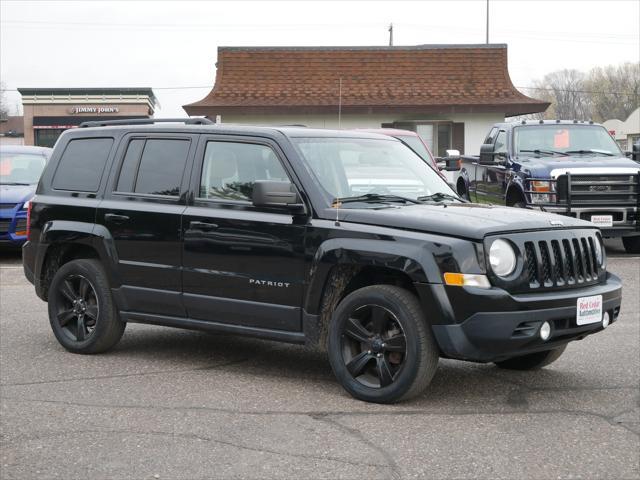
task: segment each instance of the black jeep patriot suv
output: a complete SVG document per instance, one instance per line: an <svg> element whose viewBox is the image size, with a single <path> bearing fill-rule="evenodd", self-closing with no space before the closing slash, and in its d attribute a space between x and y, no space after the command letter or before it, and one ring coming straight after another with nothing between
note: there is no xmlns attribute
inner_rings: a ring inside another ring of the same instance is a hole
<svg viewBox="0 0 640 480"><path fill-rule="evenodd" d="M61 135L30 205L29 240L24 247L24 270L40 298L47 301L51 326L61 346L74 353L99 353L116 345L129 321L250 336L325 347L336 378L351 395L367 401L392 402L418 395L430 382L440 357L495 363L503 368L534 369L558 359L568 342L602 330L618 317L621 299L620 280L608 272L600 231L586 221L539 212L466 203L414 152L393 138L360 132L217 125L197 118L182 123L126 124L114 122L93 123Z"/></svg>

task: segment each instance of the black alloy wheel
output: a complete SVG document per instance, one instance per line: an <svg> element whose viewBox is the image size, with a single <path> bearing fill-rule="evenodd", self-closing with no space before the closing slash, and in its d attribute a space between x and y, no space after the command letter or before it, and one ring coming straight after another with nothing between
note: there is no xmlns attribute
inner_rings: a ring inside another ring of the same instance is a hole
<svg viewBox="0 0 640 480"><path fill-rule="evenodd" d="M103 267L98 259L76 259L65 264L58 269L49 286L48 303L49 318L52 330L59 343L70 352L88 354L103 352L114 346L123 335L126 325L120 318L112 296L110 285Z"/></svg>
<svg viewBox="0 0 640 480"><path fill-rule="evenodd" d="M415 294L398 286L380 284L361 288L352 292L343 298L333 313L329 326L327 349L330 363L335 376L344 389L354 397L361 400L379 403L391 403L415 397L424 391L435 374L439 357L439 350L427 319Z"/></svg>
<svg viewBox="0 0 640 480"><path fill-rule="evenodd" d="M392 383L402 368L406 355L406 337L399 323L392 312L386 308L379 305L365 305L356 309L345 324L342 339L342 355L345 366L353 378L363 385L374 388L386 387Z"/></svg>
<svg viewBox="0 0 640 480"><path fill-rule="evenodd" d="M56 304L58 310L56 318L62 331L72 340L79 342L84 342L94 333L99 313L99 304L97 295L94 288L88 279L78 274L70 274L60 283L55 293L58 297Z"/></svg>

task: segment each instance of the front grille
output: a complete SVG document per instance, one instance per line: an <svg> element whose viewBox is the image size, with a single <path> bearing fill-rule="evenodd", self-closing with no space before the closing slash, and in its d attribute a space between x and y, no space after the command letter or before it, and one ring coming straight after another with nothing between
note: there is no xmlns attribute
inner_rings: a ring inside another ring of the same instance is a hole
<svg viewBox="0 0 640 480"><path fill-rule="evenodd" d="M595 251L595 242L599 240L592 237L580 237L580 238L552 240L532 241L525 241L525 251L528 281L531 289L546 287L572 285L582 285L597 280L599 272L597 265ZM563 248L559 248L562 241Z"/></svg>
<svg viewBox="0 0 640 480"><path fill-rule="evenodd" d="M627 206L632 207L638 205L639 188L638 175L628 174L607 175L583 174L564 174L557 177L558 204L569 204L576 207L581 206L596 206L600 207L613 206Z"/></svg>
<svg viewBox="0 0 640 480"><path fill-rule="evenodd" d="M8 232L11 221L12 220L6 219L0 219L0 233L4 233Z"/></svg>
<svg viewBox="0 0 640 480"><path fill-rule="evenodd" d="M573 230L569 229L511 234L499 237L510 241L521 258L515 271L507 278L498 277L489 270L491 283L512 293L522 293L583 287L598 283L604 276L605 272L597 262L595 246L601 243L600 235L596 229ZM489 238L485 240L485 248L489 249L493 239Z"/></svg>

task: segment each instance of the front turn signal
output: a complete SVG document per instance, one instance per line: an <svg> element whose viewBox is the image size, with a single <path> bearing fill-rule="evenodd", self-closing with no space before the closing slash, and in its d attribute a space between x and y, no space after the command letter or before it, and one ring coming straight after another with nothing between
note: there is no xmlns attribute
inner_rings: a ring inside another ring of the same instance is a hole
<svg viewBox="0 0 640 480"><path fill-rule="evenodd" d="M471 274L456 273L452 272L444 273L444 281L446 285L455 286L466 286L490 289L491 285L488 279L485 275Z"/></svg>

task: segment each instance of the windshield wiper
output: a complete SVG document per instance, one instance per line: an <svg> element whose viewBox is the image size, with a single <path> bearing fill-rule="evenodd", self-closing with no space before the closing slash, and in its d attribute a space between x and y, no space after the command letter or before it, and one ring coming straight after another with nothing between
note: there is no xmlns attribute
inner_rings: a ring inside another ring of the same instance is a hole
<svg viewBox="0 0 640 480"><path fill-rule="evenodd" d="M464 203L462 199L456 196L441 192L439 192L432 194L418 197L417 200L422 202L427 201L434 201L438 202L444 200L454 200L459 202Z"/></svg>
<svg viewBox="0 0 640 480"><path fill-rule="evenodd" d="M369 193L363 195L339 198L335 201L342 203L371 202L377 202L381 203L386 202L400 202L417 204L422 203L418 200L407 197L400 196L391 194L383 194Z"/></svg>
<svg viewBox="0 0 640 480"><path fill-rule="evenodd" d="M579 150L575 150L565 152L569 154L600 154L609 156L613 156L615 155L611 152L602 150L594 149L583 149Z"/></svg>
<svg viewBox="0 0 640 480"><path fill-rule="evenodd" d="M540 155L540 154L549 155L560 155L567 156L569 152L565 152L554 150L536 149L532 150L524 149L523 150L519 150L519 153L534 153Z"/></svg>
<svg viewBox="0 0 640 480"><path fill-rule="evenodd" d="M31 185L30 183L20 182L0 182L0 185L20 185L24 186L27 185Z"/></svg>

